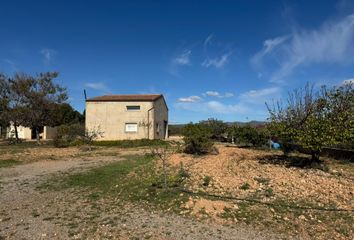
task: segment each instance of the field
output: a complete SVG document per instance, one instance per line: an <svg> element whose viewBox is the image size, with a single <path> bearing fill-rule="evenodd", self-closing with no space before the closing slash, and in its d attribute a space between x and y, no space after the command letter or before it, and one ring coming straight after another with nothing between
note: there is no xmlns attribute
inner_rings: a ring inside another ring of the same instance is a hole
<svg viewBox="0 0 354 240"><path fill-rule="evenodd" d="M92 152L83 147L54 148L49 144L38 146L31 144L23 144L15 146L0 145L0 239L185 239L352 239L354 235L353 231L354 187L354 163L325 159L327 167L309 168L300 163L306 160L306 156L295 154L285 157L280 152L238 148L233 146L217 145L219 153L214 155L195 156L181 153L177 150L168 155L167 173L162 170L162 160L151 154L150 146L110 143L109 146L94 146ZM168 189L164 189L164 172L166 174Z"/></svg>

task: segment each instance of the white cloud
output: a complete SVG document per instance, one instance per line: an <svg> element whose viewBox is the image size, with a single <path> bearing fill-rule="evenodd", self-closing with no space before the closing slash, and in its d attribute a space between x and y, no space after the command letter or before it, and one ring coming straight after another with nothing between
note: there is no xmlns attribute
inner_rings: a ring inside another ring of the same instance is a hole
<svg viewBox="0 0 354 240"><path fill-rule="evenodd" d="M256 65L263 62L269 62L268 58L265 60L266 57L271 57L278 63L278 68L273 73L271 79L272 82L282 82L285 78L293 73L296 68L312 64L327 63L340 64L353 62L354 48L354 13L338 21L325 23L319 29L313 30L296 30L290 37L280 37L265 41L263 49L252 58L252 63Z"/></svg>
<svg viewBox="0 0 354 240"><path fill-rule="evenodd" d="M202 100L202 98L198 96L189 96L191 97L186 97L180 98L179 97L178 102L183 103L191 103L198 102Z"/></svg>
<svg viewBox="0 0 354 240"><path fill-rule="evenodd" d="M267 88L255 90L251 90L242 94L241 95L240 97L243 102L258 104L264 104L264 103L273 99L277 99L280 97L281 89L282 88L276 87L270 87L272 88Z"/></svg>
<svg viewBox="0 0 354 240"><path fill-rule="evenodd" d="M235 96L233 95L235 94L231 93L228 92L223 95L216 91L208 91L204 93L201 95L206 96L212 97L223 98L227 98Z"/></svg>
<svg viewBox="0 0 354 240"><path fill-rule="evenodd" d="M189 102L183 103L180 102L174 105L178 109L180 109L195 112L199 112L211 114L245 114L250 111L249 110L246 106L241 103L239 104L225 104L218 101L210 101L206 102L199 102L193 103Z"/></svg>
<svg viewBox="0 0 354 240"><path fill-rule="evenodd" d="M245 114L247 113L249 109L241 103L232 105L233 104L224 104L218 101L210 101L206 103L208 111L210 111L214 113L225 114L233 114L237 113L241 114Z"/></svg>
<svg viewBox="0 0 354 240"><path fill-rule="evenodd" d="M190 64L190 60L191 50L185 50L185 51L175 58L174 61L176 64L183 65L188 65Z"/></svg>
<svg viewBox="0 0 354 240"><path fill-rule="evenodd" d="M209 57L203 61L201 65L204 67L210 67L221 68L226 64L227 64L229 58L232 54L232 52L230 50L229 52L222 55L223 56L213 58L209 58Z"/></svg>
<svg viewBox="0 0 354 240"><path fill-rule="evenodd" d="M281 92L281 88L275 87L247 91L240 95L235 102L230 104L219 101L201 101L204 100L197 96L193 96L186 98L180 98L175 105L175 108L189 111L196 112L211 114L223 114L227 115L232 114L246 115L266 117L267 115L267 111L265 106L265 102L269 102L273 99L279 99ZM226 93L223 95L215 91L209 91L204 93L205 97L208 92L209 96L221 98L230 97L235 95L231 93Z"/></svg>
<svg viewBox="0 0 354 240"><path fill-rule="evenodd" d="M204 94L208 96L219 97L220 96L219 92L215 91L208 91Z"/></svg>
<svg viewBox="0 0 354 240"><path fill-rule="evenodd" d="M97 90L106 91L107 89L106 85L103 83L85 83L84 86L92 89Z"/></svg>
<svg viewBox="0 0 354 240"><path fill-rule="evenodd" d="M350 79L348 79L343 81L342 84L353 84L354 86L354 78Z"/></svg>
<svg viewBox="0 0 354 240"><path fill-rule="evenodd" d="M46 64L50 64L54 56L57 55L57 51L56 51L52 49L46 48L42 48L44 49L41 49L40 53L41 53L44 59L44 63Z"/></svg>

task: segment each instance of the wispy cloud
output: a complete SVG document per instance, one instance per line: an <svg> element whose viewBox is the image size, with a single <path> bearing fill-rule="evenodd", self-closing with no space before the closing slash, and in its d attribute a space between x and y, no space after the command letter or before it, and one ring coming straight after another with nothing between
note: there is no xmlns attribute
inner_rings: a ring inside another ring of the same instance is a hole
<svg viewBox="0 0 354 240"><path fill-rule="evenodd" d="M179 65L188 65L190 64L190 60L191 50L186 50L174 59L174 62Z"/></svg>
<svg viewBox="0 0 354 240"><path fill-rule="evenodd" d="M209 68L207 67L223 68L228 62L229 58L232 54L232 51L228 51L224 53L225 54L218 54L218 56L210 57L209 53L209 49L211 46L215 35L211 34L204 40L203 46L204 48L204 54L206 55L206 59L201 63L201 66Z"/></svg>
<svg viewBox="0 0 354 240"><path fill-rule="evenodd" d="M263 106L266 101L270 101L272 99L278 99L280 95L281 91L281 88L277 87L269 87L271 88L266 88L254 90L251 90L244 93L240 96L241 101L250 103L263 104Z"/></svg>
<svg viewBox="0 0 354 240"><path fill-rule="evenodd" d="M188 97L183 97L178 99L178 102L183 103L192 103L199 102L203 99L201 97L197 96L192 96Z"/></svg>
<svg viewBox="0 0 354 240"><path fill-rule="evenodd" d="M175 104L175 108L193 112L197 112L213 114L236 114L234 113L243 114L247 114L249 109L241 103L233 104L226 104L219 101L207 101L205 102L198 102L194 103L188 102L179 102Z"/></svg>
<svg viewBox="0 0 354 240"><path fill-rule="evenodd" d="M232 51L230 51L226 53L220 56L221 57L209 58L209 57L203 61L201 65L204 67L210 67L221 68L225 66L228 62L229 57L232 55Z"/></svg>
<svg viewBox="0 0 354 240"><path fill-rule="evenodd" d="M311 64L327 63L340 64L353 62L354 48L354 13L338 21L327 22L318 29L312 30L296 30L288 37L279 37L265 41L263 49L252 58L253 63L257 63L270 60L266 57L271 57L278 63L278 67L273 73L271 77L271 82L282 82L287 77L293 73L295 69L299 68L301 66L307 66ZM277 52L273 51L277 48Z"/></svg>
<svg viewBox="0 0 354 240"><path fill-rule="evenodd" d="M172 59L168 70L171 75L177 76L179 75L179 71L182 66L186 66L191 65L191 62L190 57L192 53L192 51L188 49L185 49L183 52L173 58Z"/></svg>
<svg viewBox="0 0 354 240"><path fill-rule="evenodd" d="M228 93L225 93L224 97L229 98L229 97L233 97L235 95L232 93L226 92Z"/></svg>
<svg viewBox="0 0 354 240"><path fill-rule="evenodd" d="M206 99L202 99L198 96L193 96L186 98L180 98L175 105L176 108L194 112L198 112L212 114L223 114L228 115L232 114L249 115L255 115L259 116L266 117L267 113L265 106L265 102L269 102L273 99L279 99L282 89L277 87L269 87L271 88L266 88L248 91L243 93L236 99L234 103L226 103L219 101L212 100L207 102ZM217 97L221 99L226 96L228 97L235 96L231 93L226 93L222 96L219 92L213 91L209 91L203 94L205 96Z"/></svg>
<svg viewBox="0 0 354 240"><path fill-rule="evenodd" d="M216 91L209 91L205 92L205 95L209 96L218 97L220 96L220 93Z"/></svg>
<svg viewBox="0 0 354 240"><path fill-rule="evenodd" d="M15 62L9 59L2 59L1 62L2 62L9 66L12 72L13 71L18 71L18 70L17 66Z"/></svg>
<svg viewBox="0 0 354 240"><path fill-rule="evenodd" d="M56 51L52 49L46 48L42 48L44 49L41 49L40 53L43 57L44 60L43 60L45 64L50 64L54 56L57 55L57 51Z"/></svg>
<svg viewBox="0 0 354 240"><path fill-rule="evenodd" d="M212 97L223 98L227 98L235 96L233 95L235 94L231 93L228 92L224 94L223 95L216 91L207 91L201 95L206 96Z"/></svg>
<svg viewBox="0 0 354 240"><path fill-rule="evenodd" d="M286 41L289 37L290 36L281 36L273 39L269 39L264 41L263 45L263 49L254 56L252 57L251 61L255 66L259 66L261 63L263 57L272 52L280 45ZM261 76L262 74L260 73L257 75Z"/></svg>
<svg viewBox="0 0 354 240"><path fill-rule="evenodd" d="M95 90L103 91L107 91L107 88L105 84L101 82L96 82L98 83L85 83L84 86Z"/></svg>

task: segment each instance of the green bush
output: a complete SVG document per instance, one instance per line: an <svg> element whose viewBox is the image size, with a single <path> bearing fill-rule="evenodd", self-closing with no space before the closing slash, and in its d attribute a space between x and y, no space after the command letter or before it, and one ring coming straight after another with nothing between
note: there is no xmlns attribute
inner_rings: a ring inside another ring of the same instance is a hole
<svg viewBox="0 0 354 240"><path fill-rule="evenodd" d="M250 126L252 125L239 126L235 125L235 126L230 127L228 132L229 138L234 138L235 143L242 144L250 144L254 146L261 146L267 144L268 138L267 128L256 127Z"/></svg>
<svg viewBox="0 0 354 240"><path fill-rule="evenodd" d="M224 136L223 136L226 132L228 127L227 124L220 120L219 120L212 118L207 119L209 120L200 121L200 124L204 125L209 128L210 128L211 134L211 138L217 140L223 140L224 138Z"/></svg>
<svg viewBox="0 0 354 240"><path fill-rule="evenodd" d="M182 133L183 135L183 139L185 143L185 147L184 151L187 153L192 154L204 154L208 153L212 150L213 144L211 140L211 133L210 128L202 124L194 124L190 123L185 126Z"/></svg>
<svg viewBox="0 0 354 240"><path fill-rule="evenodd" d="M76 123L78 124L62 125L57 127L57 135L53 138L53 143L55 147L67 147L71 145L78 145L78 142L84 142L81 140L85 135L85 125L81 124Z"/></svg>

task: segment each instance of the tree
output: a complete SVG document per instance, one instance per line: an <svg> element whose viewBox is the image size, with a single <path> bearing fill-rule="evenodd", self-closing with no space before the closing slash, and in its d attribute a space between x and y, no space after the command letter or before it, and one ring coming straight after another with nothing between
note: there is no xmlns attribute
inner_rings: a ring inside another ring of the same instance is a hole
<svg viewBox="0 0 354 240"><path fill-rule="evenodd" d="M9 93L9 87L8 82L5 75L4 75L0 73L0 126L2 129L6 128L9 124L9 122L7 116L8 111Z"/></svg>
<svg viewBox="0 0 354 240"><path fill-rule="evenodd" d="M202 124L196 124L190 123L185 126L182 133L184 142L185 142L185 151L186 153L195 154L203 154L208 153L212 149L213 143L210 138L212 133L211 132L210 128Z"/></svg>
<svg viewBox="0 0 354 240"><path fill-rule="evenodd" d="M330 88L323 86L318 92L314 92L312 85L308 84L302 89L297 89L288 94L287 105L284 107L280 101L272 105L266 104L270 115L270 129L279 136L283 143L287 144L291 141L311 151L312 161L319 161L320 152L324 146L330 146L349 139L353 140L354 127L353 115L354 117L354 92L352 84L347 84L337 87Z"/></svg>
<svg viewBox="0 0 354 240"><path fill-rule="evenodd" d="M19 142L17 127L23 123L26 115L27 108L24 95L23 94L31 83L29 79L23 79L20 74L15 74L14 78L8 78L3 75L1 77L1 97L0 95L1 101L1 118L4 125L7 126L11 123L13 125L15 134L16 142Z"/></svg>
<svg viewBox="0 0 354 240"><path fill-rule="evenodd" d="M207 126L209 129L210 127L211 134L211 138L214 139L218 139L222 138L223 134L225 134L227 129L227 124L220 120L219 120L212 118L207 119L209 120L200 121L200 124Z"/></svg>
<svg viewBox="0 0 354 240"><path fill-rule="evenodd" d="M56 119L57 115L56 111L57 109L57 104L63 103L67 98L66 89L57 84L54 83L54 79L58 76L58 72L49 72L47 73L42 73L34 77L23 74L17 74L15 80L14 78L13 84L16 84L22 81L26 83L20 90L20 94L24 99L25 105L26 107L24 120L22 125L29 127L36 132L36 137L38 145L40 141L39 135L39 131L40 127L49 126L53 127L58 124Z"/></svg>
<svg viewBox="0 0 354 240"><path fill-rule="evenodd" d="M70 104L66 103L61 103L63 104L56 104L56 109L54 112L55 116L56 114L55 122L56 120L56 125L71 124L80 123L84 123L84 116L80 113L78 111L74 110Z"/></svg>
<svg viewBox="0 0 354 240"><path fill-rule="evenodd" d="M254 127L249 124L248 124L244 126L238 126L236 125L229 128L229 132L228 135L234 138L235 142L240 143L247 144L251 144L254 146L260 146L266 143L267 141L267 134L264 128L259 127L259 128Z"/></svg>

